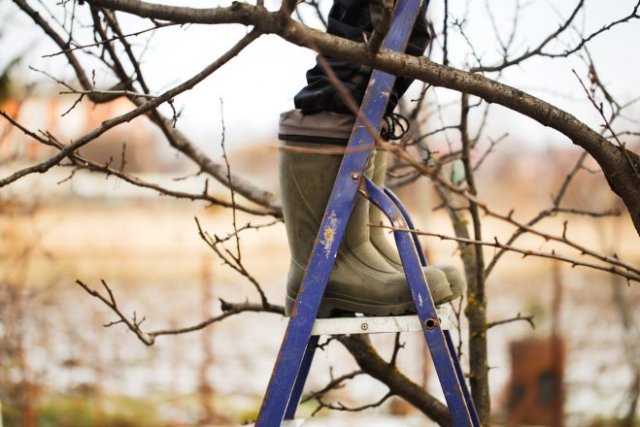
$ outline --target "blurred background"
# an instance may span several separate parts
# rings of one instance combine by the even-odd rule
[[[269,216],[256,216],[197,201],[169,197],[104,174],[60,166],[41,174],[32,174],[0,189],[0,426],[233,426],[255,419],[287,321],[278,314],[244,313],[190,334],[159,336],[153,346],[145,346],[108,308],[77,285],[78,280],[103,293],[102,280],[111,288],[122,312],[141,320],[146,331],[182,328],[222,313],[220,301],[259,300],[253,284],[223,263],[199,235],[196,221],[209,235],[226,236],[237,226],[252,223],[238,243],[244,266],[274,304],[282,304],[289,258],[284,226]],[[569,262],[510,252],[501,257],[487,280],[489,332],[490,387],[495,425],[639,426],[640,366],[639,283]],[[640,266],[640,241],[624,207],[608,187],[595,162],[588,158],[575,169],[582,152],[564,137],[528,119],[497,107],[474,115],[471,124],[485,132],[472,153],[479,166],[475,177],[480,199],[494,210],[525,224],[550,206],[570,173],[576,169],[561,203],[570,210],[547,216],[535,225],[541,234],[520,236],[517,247],[579,259],[584,254],[542,236],[568,236],[582,247]],[[209,79],[175,100],[179,129],[213,161],[222,161],[225,151],[232,172],[277,195],[277,117],[292,106],[292,100],[314,60],[314,53],[265,35]],[[0,0],[0,109],[31,131],[49,132],[65,143],[84,135],[108,119],[133,108],[125,98],[98,105],[60,93],[75,76],[55,47],[12,1]],[[594,129],[601,129],[602,120],[575,75],[588,81],[594,71],[618,106],[626,106],[618,123],[629,147],[638,147],[637,77],[640,73],[636,41],[640,28],[637,16],[592,40],[588,52],[565,58],[536,57],[495,77],[571,112]],[[428,14],[437,35],[430,54],[435,61],[443,59],[442,25],[447,5],[450,65],[467,69],[477,62],[500,62],[502,44],[512,34],[516,53],[536,44],[567,18],[575,6],[541,1],[511,2],[488,1],[463,4],[433,1]],[[81,150],[82,155],[173,191],[198,192],[205,188],[219,199],[230,200],[229,190],[212,181],[168,145],[161,132],[146,118],[138,118],[108,132]],[[166,29],[134,39],[151,87],[159,93],[188,78],[231,46],[247,30],[240,26],[192,26]],[[459,120],[459,93],[432,88],[418,124],[423,133],[440,130],[429,137],[429,152],[442,155],[460,149],[458,130],[445,128]],[[392,399],[367,412],[318,411],[308,423],[312,426],[427,426],[424,416],[399,399]],[[421,231],[453,237],[453,225],[432,182],[423,177],[396,188]],[[49,158],[54,152],[2,118],[0,122],[0,179]],[[557,53],[633,10],[634,2],[587,2],[574,31],[551,46]],[[443,397],[421,335],[406,333],[397,361],[402,371],[437,396]],[[308,385],[309,391],[321,389],[331,379],[356,369],[355,361],[334,342],[317,355]],[[377,401],[387,388],[362,375],[324,398],[350,407]],[[430,262],[461,264],[455,240],[422,236]],[[488,214],[482,218],[483,240],[505,242],[514,232],[514,225]],[[465,302],[454,307],[459,314],[455,334],[466,340]],[[314,7],[302,3],[299,18],[320,28]],[[395,337],[373,336],[382,354],[391,355]],[[401,107],[408,112],[424,88],[415,83]],[[121,22],[129,33],[145,26],[138,20],[121,13]],[[108,84],[109,74],[96,66],[93,77],[98,84]],[[319,406],[314,399],[302,405],[301,414],[309,416]],[[485,255],[489,261],[499,250],[486,246]],[[592,88],[594,98],[603,97],[600,87]],[[224,3],[195,2],[198,8]],[[322,2],[319,10],[325,14],[331,2]],[[66,19],[58,9],[49,16]],[[463,344],[462,362],[469,364]]]

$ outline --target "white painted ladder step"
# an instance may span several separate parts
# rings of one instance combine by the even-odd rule
[[[406,315],[404,316],[358,317],[341,317],[317,319],[314,324],[311,335],[335,335],[358,334],[389,333],[399,332],[420,331],[428,327],[434,327],[436,324],[426,325],[422,325],[418,315]],[[436,308],[440,323],[441,329],[451,329],[453,312],[451,307],[448,305]]]

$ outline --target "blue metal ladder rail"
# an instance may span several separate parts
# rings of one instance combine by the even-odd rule
[[[455,427],[481,427],[462,373],[449,332],[442,329],[422,268],[426,261],[415,235],[410,231],[413,227],[405,210],[391,192],[382,190],[363,175],[367,162],[373,151],[375,140],[359,117],[355,124],[314,244],[314,248],[292,312],[256,423],[256,427],[280,427],[283,421],[294,418],[319,338],[311,333],[329,277],[352,210],[359,192],[367,196],[391,221],[395,229],[394,236],[423,330],[445,397]],[[374,69],[360,109],[361,114],[378,132],[396,77]],[[390,28],[381,47],[394,51],[404,51],[423,0],[397,0]]]

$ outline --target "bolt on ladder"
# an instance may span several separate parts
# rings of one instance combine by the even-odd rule
[[[423,331],[455,427],[481,427],[460,367],[449,331],[443,328],[422,270],[426,262],[416,235],[410,232],[414,227],[401,203],[390,191],[380,189],[363,174],[374,147],[374,139],[361,118],[365,118],[378,132],[396,77],[375,69],[371,77],[340,168],[316,238],[306,273],[302,282],[256,423],[256,427],[300,426],[294,418],[320,335],[325,334],[391,332],[414,330]],[[403,316],[376,318],[352,318],[316,319],[323,295],[358,192],[364,195],[390,219],[394,227],[394,237],[403,266],[416,306],[417,316]],[[423,0],[397,0],[390,28],[382,44],[383,49],[403,52],[406,48],[410,34]]]

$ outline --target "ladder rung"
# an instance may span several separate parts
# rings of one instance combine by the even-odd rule
[[[314,324],[312,331],[312,335],[328,335],[361,334],[386,333],[400,332],[419,331],[423,330],[420,320],[417,315],[405,315],[403,316],[367,317],[341,317],[317,319]],[[453,313],[451,307],[449,305],[436,308],[442,330],[449,329],[453,323],[452,320]]]

